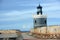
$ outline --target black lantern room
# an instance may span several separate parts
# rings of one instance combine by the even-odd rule
[[[41,14],[42,16],[42,6],[40,6],[40,3],[38,7],[37,5],[37,11],[38,9],[37,14],[37,15]]]

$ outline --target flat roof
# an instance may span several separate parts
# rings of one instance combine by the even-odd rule
[[[6,38],[13,37],[17,37],[21,35],[21,32],[17,30],[0,30],[0,38]]]

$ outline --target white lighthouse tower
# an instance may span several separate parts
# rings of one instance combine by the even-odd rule
[[[37,15],[32,16],[34,17],[34,28],[47,26],[47,19],[46,15],[43,15],[42,12],[42,6],[40,6],[40,3],[38,7],[37,5]]]

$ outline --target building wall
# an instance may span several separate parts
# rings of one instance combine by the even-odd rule
[[[21,35],[21,32],[17,30],[0,30],[0,40],[22,40],[23,39]]]
[[[34,18],[34,27],[40,27],[47,26],[47,18]]]

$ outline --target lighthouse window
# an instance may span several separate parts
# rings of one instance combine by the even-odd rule
[[[39,15],[39,12],[37,12],[37,15]]]
[[[45,23],[46,25],[46,21],[45,19]]]
[[[35,22],[36,24],[36,19]]]

